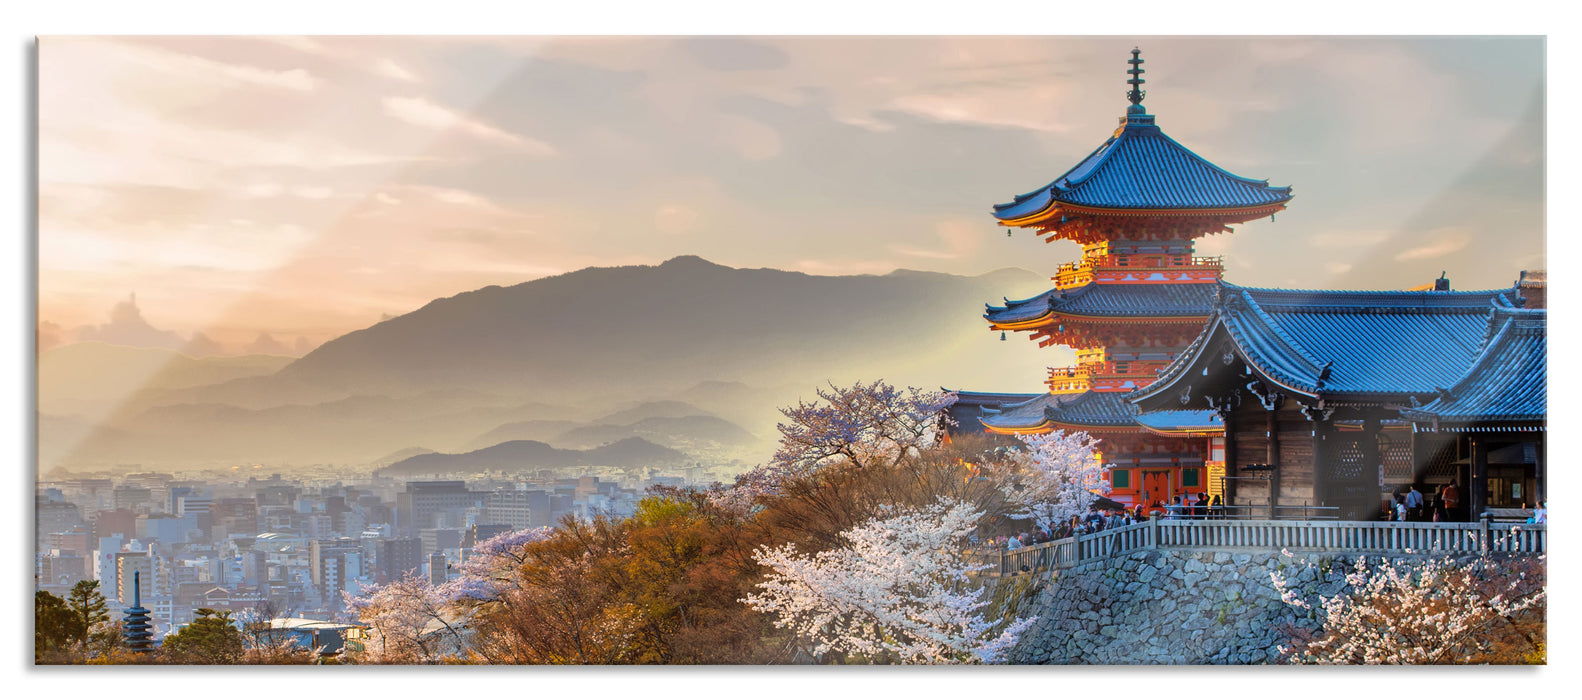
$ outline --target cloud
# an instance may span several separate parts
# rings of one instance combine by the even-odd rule
[[[1325,231],[1310,235],[1306,239],[1309,246],[1321,249],[1354,249],[1371,246],[1383,242],[1393,235],[1389,231],[1371,230],[1341,230]]]
[[[765,42],[745,38],[724,36],[682,38],[681,45],[688,55],[700,65],[714,70],[731,71],[763,71],[781,69],[790,65],[790,56],[784,51]]]
[[[303,68],[277,70],[242,64],[230,63],[183,53],[146,47],[121,46],[119,61],[142,66],[165,74],[179,76],[183,79],[197,79],[227,86],[239,86],[248,85],[300,91],[313,91],[323,81]]]
[[[414,83],[420,82],[420,79],[414,74],[392,60],[388,58],[379,59],[375,64],[374,71],[380,75],[405,82]]]
[[[1440,230],[1429,234],[1437,239],[1424,245],[1408,249],[1397,254],[1393,259],[1400,261],[1428,259],[1440,257],[1456,252],[1466,247],[1472,238],[1465,233],[1459,233],[1447,234]]]
[[[548,144],[500,129],[419,97],[386,97],[382,103],[386,114],[409,124],[439,131],[460,131],[481,139],[507,144],[529,153],[544,157],[556,155],[556,150]]]
[[[896,252],[910,256],[942,260],[953,260],[967,257],[978,250],[981,246],[983,239],[993,231],[991,226],[960,219],[954,219],[938,223],[935,234],[944,245],[943,249],[925,249],[892,244],[891,249]]]
[[[721,118],[720,138],[745,160],[757,161],[773,158],[781,153],[781,138],[776,130],[757,121],[733,115],[727,115]]]
[[[654,220],[655,228],[666,234],[677,234],[689,232],[696,229],[700,218],[696,210],[682,205],[674,204],[667,204],[657,209],[654,214]]]

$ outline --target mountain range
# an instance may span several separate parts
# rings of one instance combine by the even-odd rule
[[[543,442],[523,440],[505,442],[486,448],[460,454],[432,453],[414,455],[379,469],[375,473],[382,476],[407,477],[491,471],[519,472],[580,466],[599,466],[629,468],[684,465],[689,459],[686,454],[634,437],[587,450],[557,449]]]
[[[204,463],[363,464],[417,445],[456,453],[516,440],[544,441],[560,450],[637,437],[669,449],[751,461],[768,455],[780,407],[810,397],[819,385],[877,379],[927,387],[978,382],[1005,370],[988,352],[1012,357],[1024,382],[1036,382],[1019,360],[1026,350],[993,342],[980,317],[983,302],[1041,292],[1048,281],[1028,271],[1008,269],[973,277],[902,270],[886,275],[818,276],[772,269],[736,269],[687,255],[655,266],[592,268],[506,287],[492,286],[436,300],[415,311],[336,338],[300,358],[186,358],[172,353],[152,372],[144,351],[132,348],[64,346],[40,355],[40,468]],[[93,386],[115,387],[113,398]]]

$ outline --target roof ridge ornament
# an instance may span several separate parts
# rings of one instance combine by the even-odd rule
[[[1132,77],[1126,81],[1131,87],[1127,94],[1128,99],[1132,106],[1128,108],[1128,114],[1134,113],[1141,114],[1145,111],[1141,103],[1147,93],[1139,87],[1147,81],[1140,77],[1146,71],[1140,67],[1145,62],[1140,57],[1140,49],[1134,46],[1131,52],[1132,58],[1127,61],[1132,67],[1126,72]]]

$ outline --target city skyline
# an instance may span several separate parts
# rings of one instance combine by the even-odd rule
[[[68,329],[106,323],[108,310],[134,293],[153,326],[241,347],[265,332],[305,348],[439,298],[493,284],[505,286],[590,266],[652,264],[687,253],[734,267],[772,267],[818,274],[883,274],[903,267],[972,276],[1011,266],[1046,274],[1076,254],[1073,245],[1035,246],[1025,233],[1007,242],[988,214],[990,205],[1039,187],[1096,147],[1124,110],[1124,60],[1134,44],[1143,51],[1148,107],[1170,135],[1221,166],[1295,191],[1289,212],[1200,242],[1199,255],[1225,255],[1228,281],[1249,286],[1391,288],[1422,284],[1445,269],[1457,289],[1508,287],[1520,270],[1543,267],[1544,41],[1535,37],[1360,38],[1356,37],[910,37],[364,38],[185,38],[41,39],[39,321]]]

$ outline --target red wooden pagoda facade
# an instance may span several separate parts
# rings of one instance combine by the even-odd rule
[[[1210,315],[1223,270],[1220,259],[1195,255],[1193,242],[1205,236],[1231,232],[1233,225],[1275,215],[1292,198],[1290,189],[1236,176],[1199,157],[1163,133],[1143,107],[1142,59],[1134,48],[1130,62],[1130,106],[1113,135],[1093,153],[1050,184],[995,207],[994,215],[1003,226],[1033,230],[1047,241],[1070,240],[1083,246],[1082,259],[1058,267],[1054,288],[1033,298],[988,307],[985,317],[995,332],[1026,333],[1042,347],[1062,344],[1075,350],[1077,365],[1049,369],[1046,393],[1017,395],[960,392],[957,421],[972,421],[997,434],[1027,434],[1061,430],[1085,431],[1099,439],[1103,460],[1111,466],[1112,498],[1127,504],[1169,503],[1174,496],[1219,491],[1222,484],[1211,472],[1223,463],[1223,423],[1209,410],[1176,410],[1139,415],[1124,396],[1151,383],[1199,334]]]

